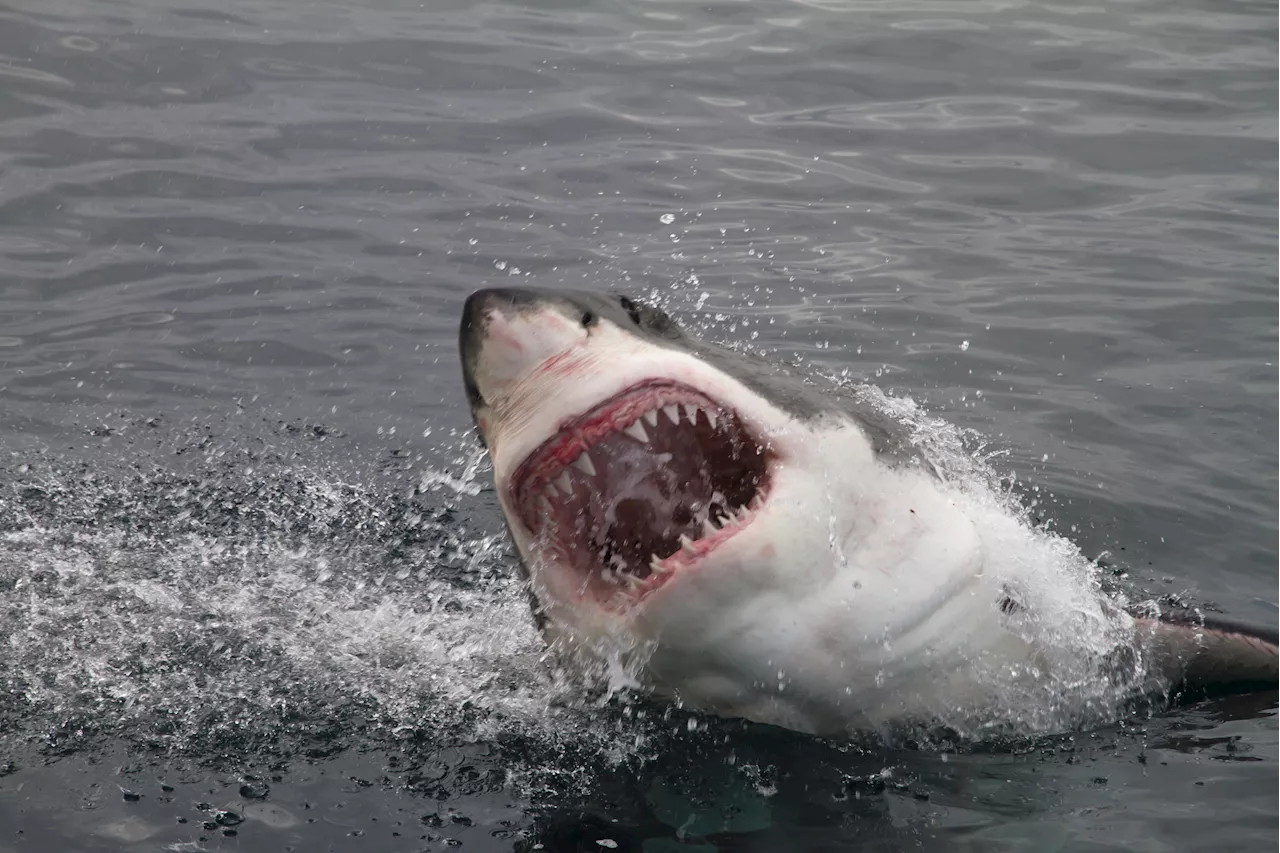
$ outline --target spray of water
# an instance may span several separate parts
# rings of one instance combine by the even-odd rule
[[[987,711],[987,720],[956,718],[953,728],[976,739],[1007,734],[1023,735],[1067,730],[1116,718],[1150,683],[1143,662],[1143,651],[1122,609],[1130,603],[1122,590],[1104,591],[1098,565],[1084,556],[1073,542],[1035,523],[1027,503],[991,463],[1003,454],[990,448],[982,435],[961,429],[929,413],[911,398],[890,395],[875,386],[857,385],[846,377],[827,375],[822,379],[909,428],[912,442],[957,501],[963,502],[984,543],[984,572],[997,579],[1009,597],[1011,614],[1005,623],[1038,651],[1034,660],[1017,668],[987,666],[980,660],[973,661],[980,678],[998,686],[1001,702]]]
[[[139,462],[54,463],[37,458],[0,471],[0,716],[8,721],[0,740],[37,740],[55,754],[122,740],[151,751],[209,756],[260,753],[320,757],[363,743],[411,738],[419,743],[522,742],[544,752],[589,749],[598,755],[634,753],[634,739],[547,664],[498,516],[484,490],[486,459],[472,440],[462,440],[448,466],[420,465],[408,472],[341,470],[331,462],[264,457],[235,446],[205,445],[199,457],[164,466]]]

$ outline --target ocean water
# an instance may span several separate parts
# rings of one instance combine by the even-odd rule
[[[824,740],[584,694],[557,677],[532,627],[461,390],[455,336],[462,300],[475,287],[519,284],[620,289],[661,302],[691,329],[829,374],[869,381],[952,425],[981,463],[1040,501],[1035,512],[1135,592],[1273,626],[1277,619],[1277,42],[1274,4],[1169,0],[1058,3],[1011,0],[661,0],[512,3],[293,0],[0,0],[0,851],[484,851],[1275,850],[1277,817],[1277,693],[1220,699],[1018,743],[920,745]]]

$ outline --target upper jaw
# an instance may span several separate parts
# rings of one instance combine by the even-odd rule
[[[490,449],[496,481],[508,483],[521,463],[545,441],[606,400],[644,382],[668,381],[686,385],[739,412],[751,423],[762,438],[787,432],[793,419],[767,402],[734,378],[686,352],[643,344],[614,331],[605,338],[530,371],[497,395],[487,415],[486,441]]]

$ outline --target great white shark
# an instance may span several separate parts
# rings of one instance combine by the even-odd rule
[[[1058,730],[1109,717],[1134,697],[1180,690],[1276,688],[1278,632],[1215,618],[1127,611],[1102,589],[1089,563],[1069,541],[1037,528],[990,485],[944,475],[908,425],[871,395],[812,382],[768,361],[702,341],[686,332],[663,311],[625,295],[523,288],[478,290],[466,300],[459,337],[465,389],[478,431],[490,454],[496,493],[528,581],[535,619],[551,649],[584,670],[607,673],[694,709],[823,735],[935,724],[966,735]]]

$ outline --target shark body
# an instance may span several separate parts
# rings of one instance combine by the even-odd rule
[[[588,670],[624,672],[635,683],[697,709],[823,735],[935,723],[966,735],[1057,730],[1109,715],[1135,695],[1176,689],[1276,687],[1277,631],[1210,619],[1180,620],[1130,614],[1105,594],[1074,545],[1032,526],[992,489],[942,477],[909,428],[868,397],[810,383],[777,365],[702,341],[684,331],[664,312],[626,296],[572,291],[499,289],[478,291],[467,300],[460,332],[464,385],[480,435],[491,454],[496,493],[527,576],[534,615],[547,641],[562,656]]]

